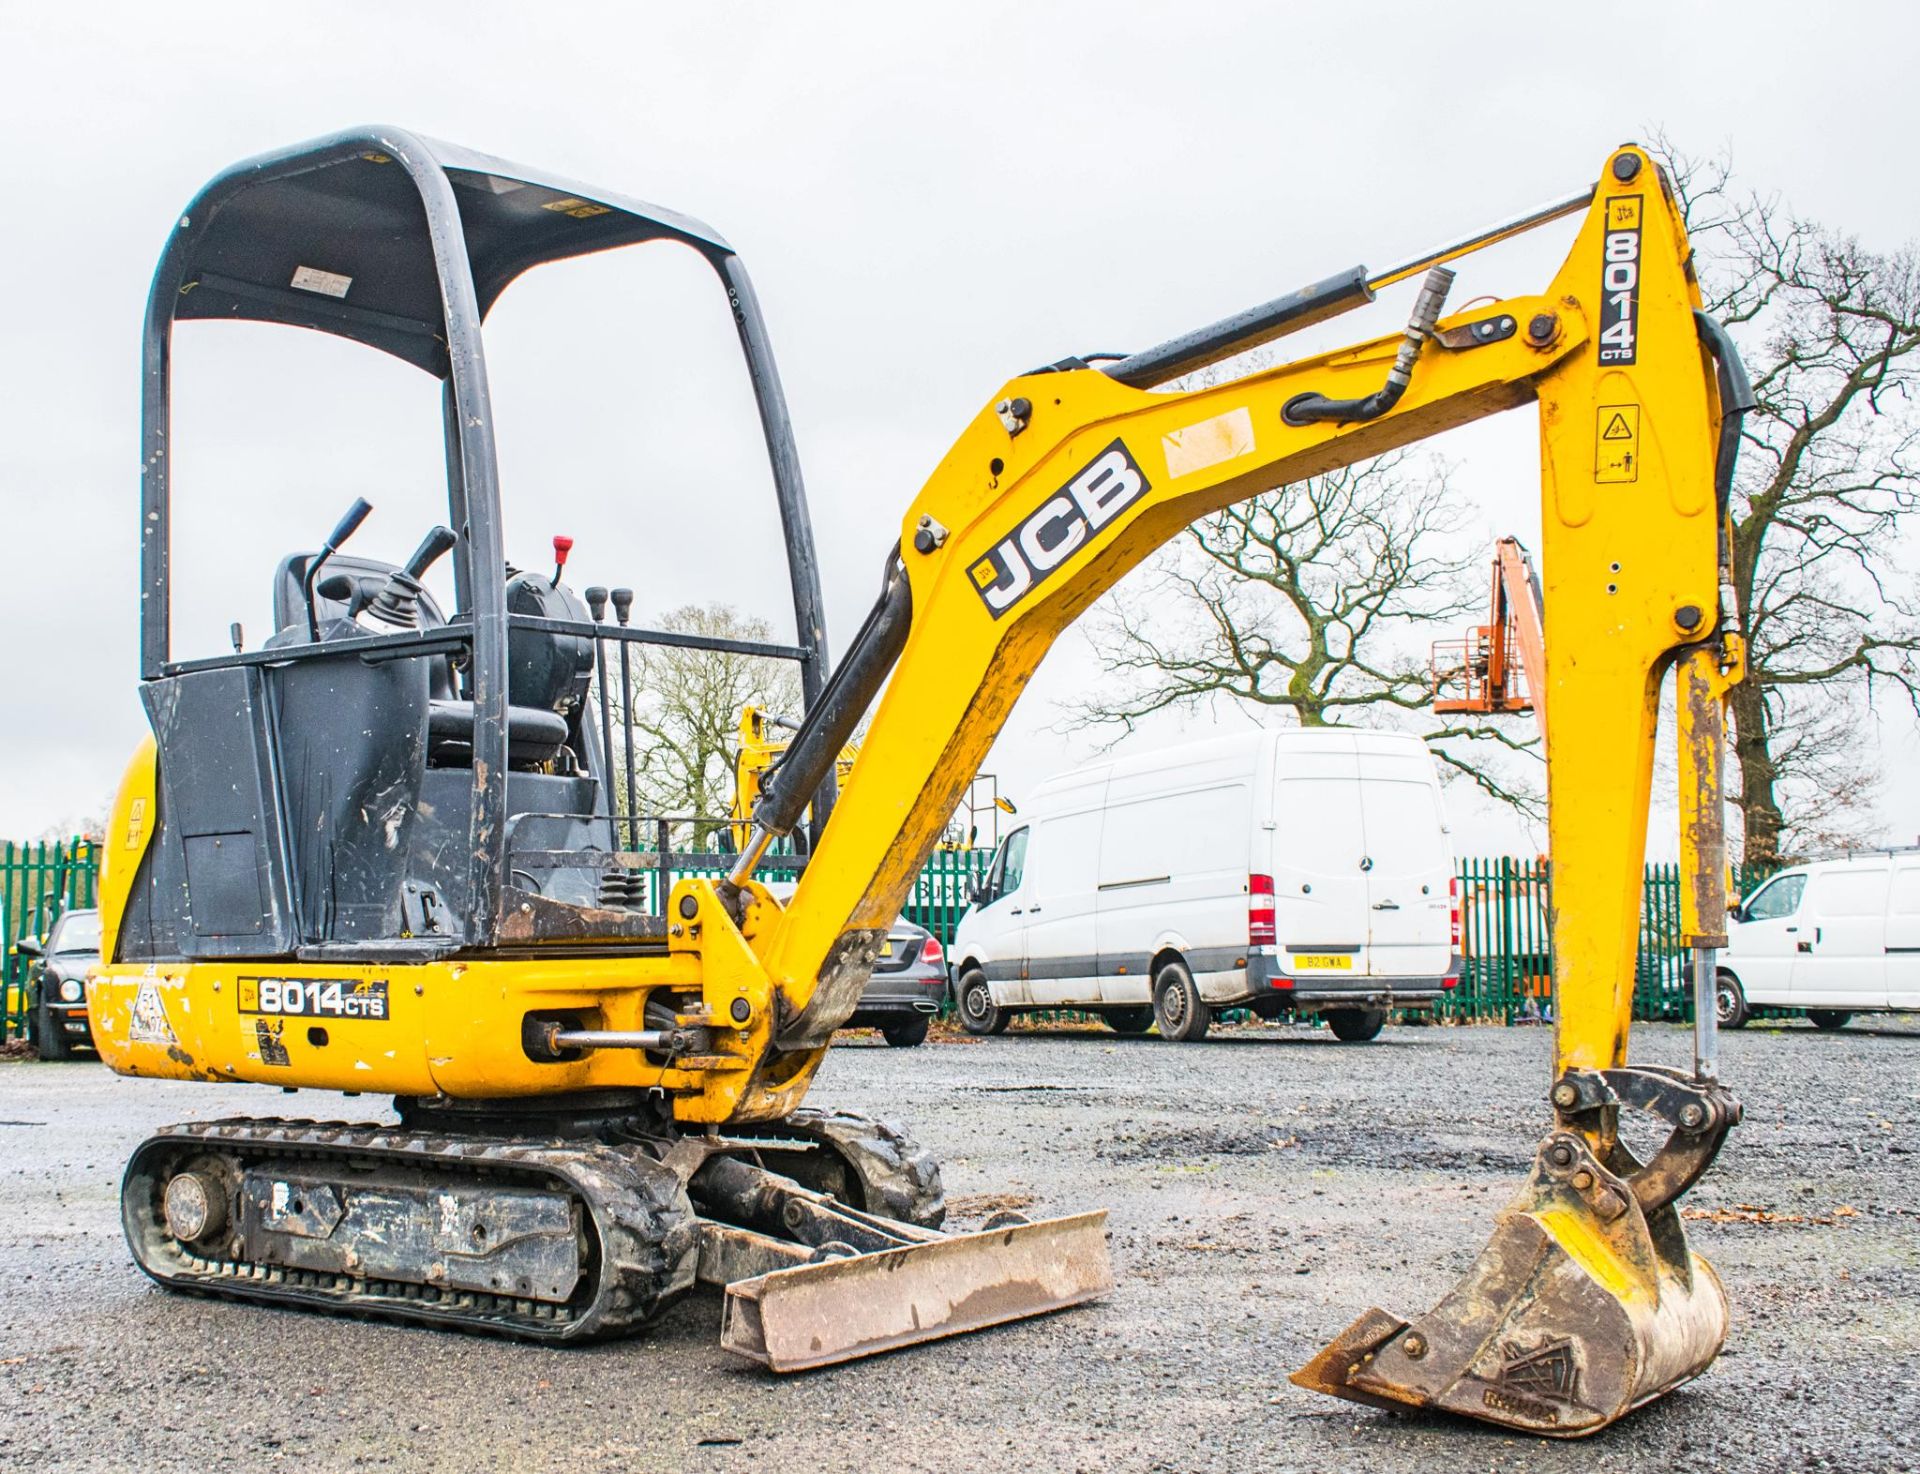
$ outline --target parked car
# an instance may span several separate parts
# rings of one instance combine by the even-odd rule
[[[1041,785],[1028,806],[1032,821],[1005,840],[954,939],[957,1009],[964,1028],[997,1034],[1017,1012],[1061,1007],[1097,1011],[1116,1032],[1198,1041],[1224,1008],[1249,1008],[1266,1018],[1321,1014],[1342,1041],[1376,1037],[1391,1008],[1431,1008],[1457,979],[1458,912],[1453,904],[1452,857],[1438,777],[1423,743],[1410,735],[1317,729],[1239,734],[1094,764]]]
[[[1719,1023],[1733,1029],[1745,1024],[1756,1006],[1804,1009],[1819,1029],[1840,1029],[1857,1013],[1920,1009],[1920,851],[1883,851],[1790,867],[1769,879],[1733,910],[1718,972],[1716,1002]]]
[[[80,908],[63,913],[44,940],[24,939],[17,944],[19,952],[30,958],[26,996],[32,1041],[42,1060],[68,1059],[75,1047],[93,1048],[84,989],[88,974],[100,961],[101,928],[98,910]]]
[[[889,1046],[904,1048],[924,1043],[930,1023],[944,1003],[949,988],[944,947],[930,932],[903,917],[891,928],[859,1004],[845,1028],[878,1027]]]
[[[946,1001],[949,985],[945,948],[926,929],[901,916],[890,929],[857,1007],[842,1028],[878,1028],[890,1047],[905,1048],[923,1044],[931,1022]],[[781,880],[768,886],[774,895],[784,901],[792,895],[795,883]]]

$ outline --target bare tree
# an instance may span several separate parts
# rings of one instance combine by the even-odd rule
[[[1912,399],[1920,370],[1920,267],[1912,248],[1882,255],[1736,183],[1728,158],[1691,159],[1663,141],[1659,145],[1685,210],[1708,310],[1733,331],[1753,380],[1759,407],[1746,417],[1733,512],[1733,582],[1750,659],[1750,677],[1731,697],[1746,862],[1772,866],[1787,852],[1860,837],[1876,782],[1859,735],[1880,691],[1890,690],[1920,713],[1920,600],[1903,543],[1905,515],[1920,502],[1920,430]]]
[[[652,646],[636,660],[630,709],[633,726],[632,762],[640,814],[709,818],[724,816],[729,811],[740,744],[738,728],[743,707],[752,704],[780,713],[799,715],[802,699],[798,673],[791,663],[766,657],[670,646]],[[686,606],[666,614],[658,626],[668,631],[739,640],[771,641],[773,634],[766,622],[724,605]],[[616,793],[618,811],[626,812],[625,793]],[[616,688],[613,698],[617,710],[621,698]],[[622,741],[617,721],[614,742]],[[713,837],[701,830],[698,840]]]
[[[1538,763],[1511,762],[1508,754],[1538,752],[1532,738],[1479,721],[1437,722],[1428,715],[1435,689],[1420,621],[1457,621],[1480,608],[1483,555],[1461,539],[1470,511],[1450,493],[1447,468],[1401,451],[1267,492],[1203,519],[1100,603],[1089,632],[1116,680],[1067,706],[1069,726],[1116,726],[1124,733],[1152,713],[1226,703],[1287,711],[1303,726],[1341,725],[1361,719],[1375,725],[1413,725],[1443,761],[1489,794],[1533,814],[1540,812]]]

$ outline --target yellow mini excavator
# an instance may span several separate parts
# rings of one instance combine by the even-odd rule
[[[1728,1308],[1715,1273],[1688,1248],[1675,1202],[1711,1162],[1740,1109],[1716,1078],[1711,996],[1701,1005],[1692,1070],[1627,1063],[1641,868],[1662,674],[1678,668],[1686,927],[1707,989],[1722,917],[1721,705],[1742,664],[1721,571],[1744,376],[1724,332],[1703,314],[1671,188],[1643,149],[1622,146],[1578,194],[1384,272],[1355,268],[1130,357],[1068,358],[1009,381],[971,421],[903,515],[873,609],[829,675],[806,504],[765,328],[739,257],[699,221],[393,129],[360,129],[248,161],[218,176],[181,213],[157,269],[145,329],[142,694],[153,730],[116,797],[102,898],[107,943],[89,998],[101,1053],[122,1074],[390,1094],[398,1125],[241,1118],[167,1128],[136,1149],[122,1185],[125,1236],[144,1271],[181,1290],[570,1343],[638,1328],[699,1278],[725,1285],[724,1344],[779,1371],[812,1366],[1088,1300],[1111,1286],[1100,1212],[947,1235],[933,1158],[893,1126],[801,1104],[941,828],[1047,648],[1104,590],[1195,519],[1256,493],[1533,401],[1541,424],[1557,1013],[1550,1126],[1525,1184],[1460,1288],[1413,1322],[1369,1311],[1296,1377],[1357,1401],[1442,1408],[1545,1435],[1588,1433],[1703,1371],[1725,1338]],[[748,650],[799,662],[807,707],[726,878],[679,877],[663,895],[631,882],[651,861],[617,844],[605,746],[586,710],[596,639],[685,643],[689,636],[591,620],[559,574],[507,570],[480,320],[530,266],[645,241],[694,251],[713,268],[730,304],[761,412],[788,549],[799,643]],[[240,318],[300,326],[380,349],[442,380],[450,515],[400,568],[340,552],[366,506],[273,573],[277,631],[258,648],[183,660],[170,647],[170,340],[177,320]],[[1452,259],[1547,221],[1580,217],[1566,263],[1540,293],[1445,313]],[[1160,385],[1420,280],[1406,330],[1181,393]],[[755,877],[771,846],[811,815],[810,858],[785,902]],[[1622,1110],[1651,1112],[1670,1134],[1643,1163],[1621,1141]],[[456,607],[437,608],[420,575],[451,553]],[[833,767],[871,706],[871,721],[843,789]]]

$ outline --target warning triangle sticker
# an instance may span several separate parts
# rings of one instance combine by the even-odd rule
[[[1621,414],[1616,412],[1606,426],[1601,437],[1606,440],[1629,440],[1633,438],[1633,432]]]
[[[177,1043],[177,1039],[171,1027],[156,984],[151,979],[141,982],[131,1013],[129,1034],[132,1040],[136,1042],[170,1045]]]

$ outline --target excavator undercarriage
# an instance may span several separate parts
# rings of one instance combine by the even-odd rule
[[[144,1143],[128,1166],[122,1202],[127,1239],[142,1269],[169,1288],[569,1343],[631,1332],[696,1283],[725,1285],[723,1344],[778,1372],[818,1365],[1049,1311],[1098,1297],[1112,1286],[1102,1211],[948,1234],[931,1156],[893,1126],[802,1105],[836,1029],[847,1021],[915,877],[1050,643],[1099,596],[1191,522],[1273,487],[1537,402],[1542,446],[1542,577],[1525,694],[1542,717],[1554,888],[1554,1123],[1516,1200],[1459,1288],[1412,1323],[1369,1311],[1296,1376],[1304,1386],[1383,1406],[1427,1406],[1552,1436],[1585,1434],[1699,1373],[1717,1354],[1728,1326],[1718,1278],[1688,1249],[1675,1202],[1713,1160],[1740,1107],[1718,1080],[1710,999],[1726,894],[1720,789],[1722,702],[1743,673],[1727,585],[1727,495],[1748,391],[1726,334],[1701,313],[1689,247],[1670,189],[1644,150],[1625,146],[1592,188],[1382,273],[1356,268],[1124,359],[1065,359],[1019,377],[976,414],[899,522],[880,597],[830,673],[810,525],[778,379],[750,283],[725,241],[697,221],[400,131],[366,128],[264,156],[219,175],[180,217],[156,273],[147,319],[141,689],[156,736],[129,765],[110,822],[101,898],[105,940],[89,1011],[103,1058],[119,1073],[392,1095],[398,1125],[243,1119],[176,1126]],[[638,813],[617,771],[608,712],[612,647],[629,701],[633,646],[704,643],[630,624],[632,591],[591,589],[584,605],[562,581],[570,539],[556,538],[553,575],[508,569],[480,320],[529,267],[646,241],[694,250],[725,287],[763,422],[792,583],[795,643],[706,638],[705,647],[798,663],[805,706],[719,879],[672,871],[666,817]],[[176,320],[273,321],[347,337],[442,380],[450,526],[433,528],[404,566],[336,555],[371,509],[358,500],[318,552],[290,554],[274,577],[275,632],[257,649],[182,660],[172,648],[170,346]],[[1634,954],[1661,683],[1677,674],[1684,926],[1704,990],[1692,1072],[1628,1062]],[[1450,262],[1531,227],[1580,218],[1566,263],[1541,293],[1446,313]],[[1170,383],[1419,279],[1403,332],[1188,389]],[[1669,1130],[1644,1163],[1621,1140],[1622,1112],[1649,1113]],[[802,856],[789,899],[759,874],[783,840]],[[443,613],[421,580],[452,554],[455,602]],[[653,861],[632,844],[657,821]]]
[[[1003,1213],[973,1233],[942,1233],[945,1201],[937,1162],[895,1126],[863,1115],[802,1109],[745,1137],[679,1135],[643,1102],[557,1102],[542,1111],[497,1101],[458,1108],[403,1101],[399,1126],[250,1118],[183,1124],[148,1137],[128,1165],[123,1192],[124,1228],[142,1269],[168,1288],[547,1342],[580,1342],[620,1337],[650,1324],[699,1281],[725,1289],[724,1346],[779,1371],[800,1370],[1080,1303],[1111,1289],[1101,1211],[1037,1223]]]

